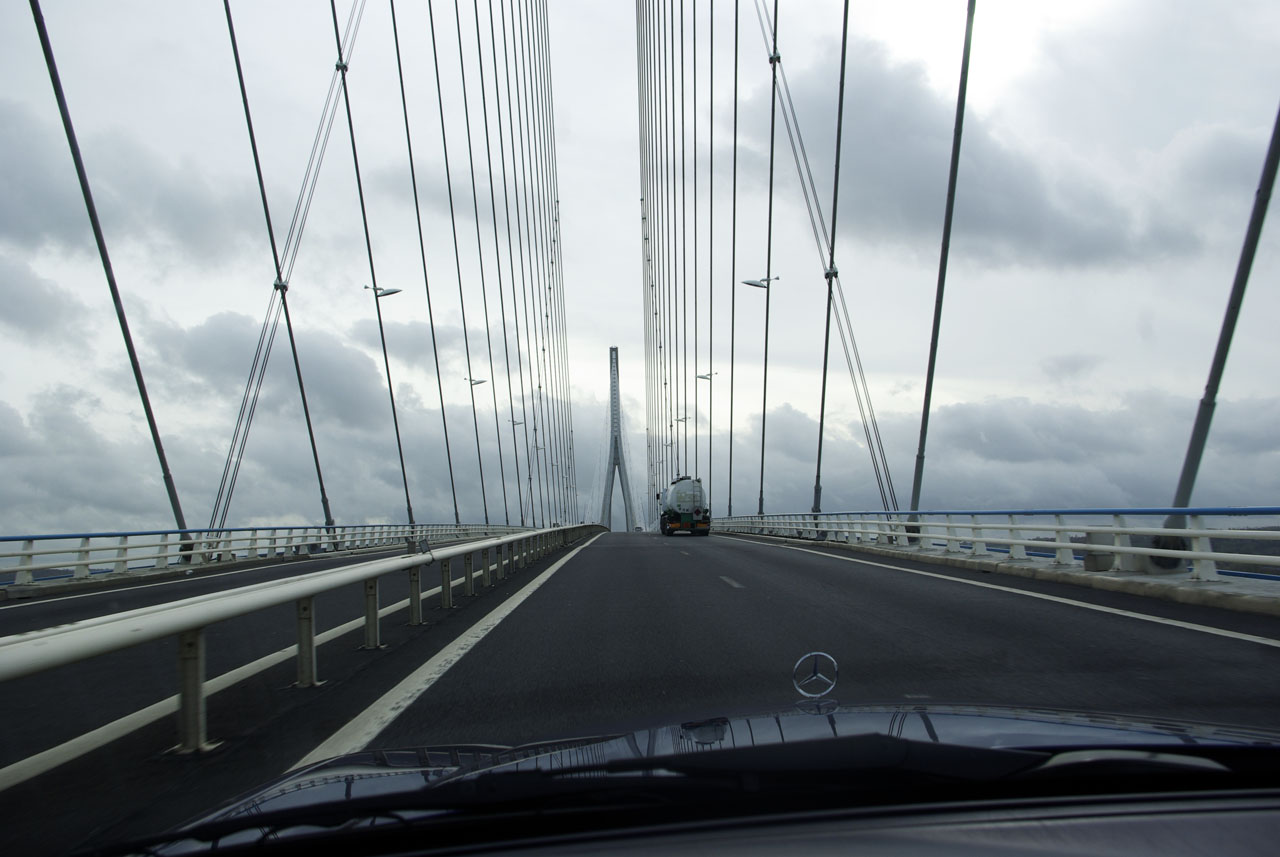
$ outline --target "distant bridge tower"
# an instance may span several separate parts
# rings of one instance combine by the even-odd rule
[[[601,511],[600,522],[606,526],[611,526],[612,500],[615,468],[620,477],[625,511],[626,529],[631,533],[637,525],[632,505],[632,499],[622,440],[621,413],[619,393],[618,347],[610,347],[610,379],[611,383],[610,404],[610,419],[611,433],[609,453],[605,468],[605,480]]]

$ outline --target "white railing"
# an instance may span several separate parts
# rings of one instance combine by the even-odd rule
[[[527,528],[498,525],[401,524],[377,525],[238,528],[200,531],[155,531],[14,536],[0,537],[0,586],[30,584],[38,580],[87,579],[92,576],[175,567],[195,569],[215,563],[285,558],[318,553],[352,552],[412,544],[418,547],[452,541],[521,532]]]
[[[474,595],[477,575],[483,587],[491,586],[495,571],[499,580],[533,560],[605,528],[596,524],[521,532],[435,548],[427,552],[374,560],[223,591],[0,638],[0,683],[133,646],[176,636],[179,642],[179,750],[191,752],[207,747],[205,703],[205,628],[213,624],[290,602],[296,604],[297,652],[297,687],[310,687],[317,683],[316,640],[314,602],[316,595],[355,583],[364,583],[364,648],[380,648],[379,578],[397,572],[408,572],[410,624],[423,625],[422,571],[437,562],[441,571],[440,603],[443,608],[453,607],[454,589],[461,584],[466,595]],[[455,578],[452,561],[462,557],[463,576]]]
[[[1189,573],[1191,580],[1215,580],[1220,574],[1280,579],[1280,507],[1215,507],[1207,508],[1056,509],[961,511],[805,513],[714,518],[713,532],[766,535],[860,544],[912,553],[954,555],[1082,568],[1091,571]],[[1181,526],[1164,526],[1171,516],[1180,517]]]

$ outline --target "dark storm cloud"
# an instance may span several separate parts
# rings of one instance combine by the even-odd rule
[[[1188,253],[1197,247],[1200,237],[1173,209],[1150,200],[1140,205],[1124,198],[1104,172],[1086,161],[1056,161],[999,131],[985,118],[971,109],[966,112],[951,253],[995,265],[1024,264],[1077,267],[1136,261],[1156,255]],[[841,186],[841,234],[865,241],[894,241],[923,254],[934,254],[942,226],[955,106],[929,89],[920,66],[892,62],[879,44],[861,41],[851,45]],[[832,64],[818,61],[792,75],[790,83],[819,193],[829,194],[833,141],[831,81],[821,77]],[[768,136],[747,139],[740,175],[758,185],[767,174]],[[792,156],[780,121],[778,133],[778,169],[787,171],[778,186],[786,203],[800,204]],[[1214,181],[1240,181],[1243,174],[1232,155],[1206,148],[1202,152]],[[769,90],[764,87],[742,105],[744,113],[768,115]]]
[[[209,175],[201,166],[187,161],[175,163],[136,140],[117,133],[82,135],[80,142],[93,194],[109,246],[120,240],[141,243],[152,249],[215,258],[234,250],[258,234],[258,222],[252,220],[251,178],[239,177],[228,186],[225,177]],[[45,245],[91,252],[92,235],[67,145],[60,127],[42,120],[20,103],[0,100],[0,225],[0,243],[29,247]]]
[[[0,250],[0,326],[10,334],[31,344],[58,342],[62,344],[82,343],[84,338],[82,327],[89,317],[88,307],[73,294],[52,281],[39,276],[25,263]]]

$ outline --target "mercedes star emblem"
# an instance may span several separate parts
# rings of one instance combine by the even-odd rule
[[[810,698],[819,698],[827,695],[833,690],[838,679],[838,667],[834,658],[825,652],[811,652],[802,656],[797,662],[793,671],[793,684],[796,690],[804,696]]]

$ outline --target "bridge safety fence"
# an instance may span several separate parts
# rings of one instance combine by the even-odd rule
[[[440,543],[524,532],[527,528],[498,525],[464,524],[365,524],[344,526],[277,526],[184,531],[176,530],[0,536],[0,587],[69,579],[84,580],[169,569],[197,570],[207,566],[249,561],[278,560],[323,554],[333,555],[392,548],[398,545],[414,545],[419,551]]]
[[[381,647],[380,621],[387,609],[379,604],[379,580],[390,574],[407,573],[409,581],[409,625],[424,625],[424,600],[435,592],[423,590],[423,580],[429,565],[437,565],[440,572],[439,603],[442,608],[454,607],[455,590],[461,585],[464,595],[475,595],[477,582],[485,588],[525,567],[536,560],[606,529],[593,524],[515,532],[366,561],[211,593],[0,638],[0,683],[71,664],[115,651],[173,637],[178,639],[178,750],[191,753],[209,746],[206,733],[205,629],[210,625],[281,605],[295,604],[297,687],[311,687],[318,683],[315,597],[351,584],[362,584],[364,648],[375,651]]]
[[[713,519],[712,532],[774,536],[868,546],[923,555],[959,555],[1032,564],[1039,563],[1098,572],[1188,574],[1191,580],[1217,580],[1223,575],[1273,579],[1280,584],[1280,507],[1203,507],[1199,508],[1138,508],[902,511],[872,511],[735,516]]]

